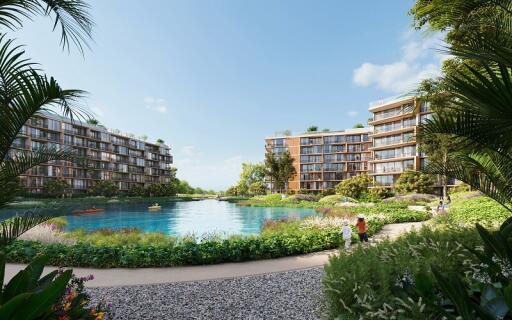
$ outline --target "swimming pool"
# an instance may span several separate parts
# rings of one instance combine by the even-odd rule
[[[213,200],[202,200],[200,201],[188,201],[163,204],[161,211],[151,212],[147,210],[148,204],[111,204],[104,206],[105,212],[94,214],[67,216],[68,223],[66,230],[84,229],[90,231],[105,228],[117,229],[124,228],[137,228],[146,232],[161,232],[165,234],[174,236],[190,234],[201,235],[209,233],[234,234],[257,234],[265,220],[286,218],[299,219],[316,214],[313,209],[297,208],[255,207],[240,206],[229,202]]]

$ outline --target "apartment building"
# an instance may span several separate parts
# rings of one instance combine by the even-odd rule
[[[369,121],[369,125],[373,126],[373,131],[370,135],[372,142],[371,148],[370,173],[373,179],[373,186],[379,186],[392,187],[402,172],[409,170],[419,170],[424,165],[425,157],[418,149],[416,138],[419,126],[432,116],[428,103],[419,101],[416,97],[409,96],[386,101],[381,101],[370,106],[369,110],[373,115],[373,119]]]
[[[372,146],[368,135],[373,132],[368,127],[359,129],[349,129],[340,131],[308,133],[297,135],[280,135],[273,137],[267,137],[265,141],[266,151],[278,155],[288,150],[293,158],[297,174],[288,182],[288,189],[293,190],[306,189],[312,191],[321,191],[334,188],[340,181],[368,171],[368,162],[371,153],[368,149]]]
[[[85,192],[89,188],[97,181],[104,180],[110,180],[116,183],[121,191],[126,191],[135,185],[146,186],[152,184],[170,182],[172,158],[170,147],[164,144],[151,143],[123,134],[116,130],[109,130],[102,126],[83,123],[49,113],[42,113],[28,121],[13,144],[13,148],[9,151],[11,156],[22,152],[46,148],[67,149],[72,150],[82,158],[72,161],[51,161],[33,168],[20,177],[27,190],[32,193],[41,193],[43,186],[48,179],[59,178],[65,179],[70,185],[75,193]]]

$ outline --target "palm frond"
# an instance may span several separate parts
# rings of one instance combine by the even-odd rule
[[[20,216],[17,216],[4,220],[0,222],[0,248],[5,246],[9,244],[23,234],[32,228],[40,224],[53,218],[53,216],[49,215],[43,215],[39,214],[35,211],[29,211]]]
[[[91,38],[93,23],[89,13],[90,7],[87,3],[81,0],[2,0],[0,3],[0,26],[4,26],[12,30],[22,27],[23,22],[23,18],[32,18],[36,16],[48,16],[54,19],[53,30],[60,29],[60,41],[63,48],[69,50],[71,42],[75,45],[79,51],[83,53],[84,45],[88,47],[88,42]]]
[[[70,150],[64,149],[60,150],[45,148],[43,148],[36,151],[30,151],[17,154],[12,157],[8,157],[7,159],[0,163],[0,183],[4,183],[11,181],[27,171],[29,169],[40,164],[46,163],[53,160],[73,160],[79,158]]]
[[[495,200],[510,211],[512,211],[512,162],[510,158],[499,153],[489,150],[482,152],[482,151],[469,154],[462,152],[452,155],[452,159],[447,166],[441,166],[437,163],[428,163],[424,172],[435,174],[445,174],[464,182]]]
[[[76,103],[85,95],[84,91],[72,89],[68,90],[62,89],[55,79],[41,75],[33,68],[33,63],[24,57],[24,51],[18,46],[13,46],[13,41],[0,36],[0,159],[3,159],[25,123],[40,111],[56,112],[56,110],[72,119],[86,117],[87,113]]]

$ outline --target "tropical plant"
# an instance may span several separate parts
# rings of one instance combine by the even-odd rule
[[[116,183],[112,181],[108,180],[99,180],[101,181],[96,181],[93,186],[89,189],[89,191],[92,195],[99,196],[112,197],[118,194],[119,190],[119,189]]]
[[[318,132],[318,126],[313,126],[315,125],[308,127],[306,131],[307,133]]]
[[[355,128],[364,128],[364,125],[361,123],[357,123],[352,127]]]
[[[448,170],[434,163],[427,165],[428,172],[439,173],[447,171],[449,175],[458,179],[481,191],[497,201],[511,212],[512,186],[512,80],[510,76],[512,69],[512,45],[510,40],[512,33],[512,4],[511,0],[483,1],[448,1],[458,10],[441,10],[441,2],[437,1],[429,3],[421,0],[421,7],[431,12],[417,16],[425,20],[420,26],[427,25],[438,28],[449,28],[449,53],[461,62],[442,77],[444,100],[444,108],[449,111],[444,116],[436,115],[423,126],[422,131],[427,135],[443,134],[452,136],[461,141],[461,149],[453,154]]]
[[[69,183],[65,180],[56,178],[58,179],[50,179],[44,182],[42,189],[43,190],[43,194],[50,197],[57,197],[55,198],[63,197],[70,193],[71,191],[71,187]]]
[[[89,118],[91,119],[87,119],[86,122],[87,123],[93,125],[99,125],[100,123],[97,119],[93,118]]]
[[[34,166],[53,160],[71,160],[75,156],[68,151],[44,147],[36,150],[22,152],[11,150],[13,143],[27,121],[42,111],[55,112],[59,109],[62,114],[72,119],[84,115],[74,103],[85,94],[80,90],[67,90],[60,87],[56,80],[41,73],[36,64],[29,60],[21,46],[14,45],[14,41],[10,39],[3,33],[0,37],[0,183],[0,208],[11,200],[14,194],[5,187],[18,180],[18,176]],[[40,279],[46,258],[36,258],[26,269],[18,273],[6,286],[0,285],[0,319],[31,319],[56,317],[54,305],[65,293],[71,274],[70,270],[58,275],[54,272]],[[71,42],[81,51],[90,37],[93,24],[88,13],[88,5],[80,0],[13,0],[0,2],[0,26],[11,30],[21,28],[24,18],[32,18],[38,16],[49,16],[54,18],[54,29],[59,28],[61,33],[61,46],[69,50]],[[2,221],[0,240],[2,250],[9,243],[34,226],[50,218],[39,214],[25,213],[27,214]],[[5,258],[0,253],[0,282],[4,280]],[[80,315],[86,304],[81,302],[76,307],[76,315]]]
[[[156,143],[159,144],[164,144],[164,140],[159,138],[159,139],[156,140]]]
[[[401,174],[397,180],[395,184],[395,191],[400,194],[413,193],[429,193],[433,192],[433,188],[435,181],[434,177],[432,175],[420,172],[410,170]]]
[[[341,181],[336,187],[336,193],[340,195],[357,199],[364,193],[367,192],[369,183],[372,181],[367,174],[363,173]]]

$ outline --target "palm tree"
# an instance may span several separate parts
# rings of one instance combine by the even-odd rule
[[[471,63],[467,63],[460,69],[448,75],[443,79],[446,111],[443,116],[437,115],[424,126],[422,130],[425,135],[443,134],[457,139],[461,142],[459,150],[452,154],[450,164],[446,169],[434,164],[427,166],[427,170],[434,173],[440,173],[447,169],[448,174],[476,188],[495,200],[512,212],[512,55],[512,48],[502,41],[475,35],[475,39],[462,46],[449,50],[452,55]],[[511,34],[512,11],[508,10],[502,16],[494,21],[496,30],[503,30],[503,34]],[[512,3],[508,2],[508,8],[512,7]]]
[[[77,102],[84,96],[84,92],[80,90],[67,90],[60,87],[56,80],[41,73],[36,64],[32,62],[26,57],[22,47],[15,45],[12,39],[7,39],[4,33],[0,38],[0,187],[0,207],[12,198],[13,194],[7,186],[15,182],[18,176],[34,166],[53,160],[68,160],[73,158],[73,154],[67,150],[45,149],[22,153],[16,153],[10,150],[13,143],[24,125],[28,120],[42,111],[59,112],[71,118],[83,117],[86,113],[78,107]],[[90,38],[93,24],[88,12],[89,6],[81,0],[11,0],[0,2],[0,25],[11,30],[21,28],[24,18],[31,18],[37,16],[48,16],[54,19],[54,29],[59,28],[61,35],[61,46],[69,51],[70,43],[77,47],[79,51],[83,53],[83,47]],[[49,218],[35,214],[29,213],[22,216],[3,221],[0,226],[0,245],[5,245],[32,227]]]

